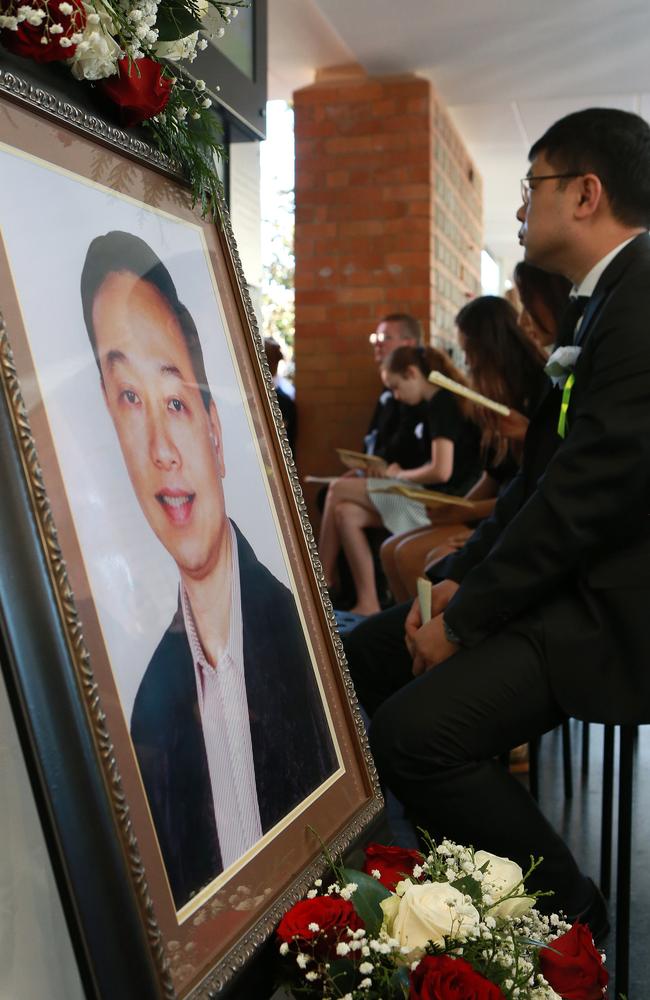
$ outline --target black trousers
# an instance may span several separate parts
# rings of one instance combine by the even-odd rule
[[[531,888],[555,891],[549,902],[540,902],[540,909],[575,913],[582,909],[589,886],[564,842],[549,824],[524,786],[495,759],[499,754],[557,726],[566,717],[554,699],[547,678],[543,636],[534,618],[526,619],[470,649],[461,649],[456,655],[414,680],[411,659],[404,643],[404,622],[410,602],[365,620],[343,640],[358,698],[371,718],[370,744],[381,779],[404,805],[411,820],[438,840],[445,837],[516,860],[526,871],[531,855],[545,859],[530,882]]]

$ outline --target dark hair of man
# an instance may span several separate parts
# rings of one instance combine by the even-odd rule
[[[96,296],[110,274],[130,273],[154,286],[164,298],[176,318],[189,353],[194,374],[205,408],[209,409],[212,397],[208,384],[201,345],[196,327],[188,310],[180,301],[172,278],[166,267],[144,240],[132,234],[120,231],[113,231],[93,239],[88,248],[80,281],[82,306],[85,324],[101,377],[103,378],[98,353],[93,318],[93,307]]]
[[[539,391],[540,371],[545,363],[545,357],[539,348],[519,328],[516,310],[506,299],[495,296],[480,296],[467,303],[456,316],[456,324],[465,339],[466,358],[471,375],[471,384],[480,393],[521,412],[528,412]],[[498,464],[505,457],[508,445],[498,434],[498,415],[484,407],[478,409],[478,418],[483,430],[482,443],[484,448],[493,448],[495,455],[494,464]]]
[[[537,325],[548,335],[550,340],[555,340],[562,316],[566,309],[572,284],[569,279],[562,275],[549,273],[525,261],[520,261],[515,266],[513,276],[522,304]],[[554,325],[549,329],[549,319]]]
[[[436,348],[429,346],[403,346],[395,349],[382,361],[381,368],[387,372],[404,377],[411,366],[417,368],[426,378],[432,371],[436,371],[457,382],[467,386],[467,380],[460,370],[456,367],[446,353]],[[464,397],[456,396],[455,401],[464,417],[473,417],[474,406]]]
[[[417,346],[423,343],[423,338],[422,326],[419,320],[409,314],[403,313],[391,313],[382,317],[379,323],[392,323],[399,324],[401,328],[400,333],[400,339],[405,340],[413,340]]]
[[[613,216],[622,224],[632,227],[650,228],[650,127],[644,119],[633,113],[611,108],[591,108],[565,116],[554,124],[530,148],[529,161],[542,153],[552,166],[554,171],[579,175],[593,173],[598,176],[607,195]]]

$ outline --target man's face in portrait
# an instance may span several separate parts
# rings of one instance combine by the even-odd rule
[[[99,289],[93,305],[93,321],[107,407],[115,427],[132,485],[149,525],[185,575],[200,580],[215,567],[227,524],[222,482],[225,473],[219,419],[213,401],[207,411],[196,381],[190,354],[175,313],[157,287],[129,272],[110,273]]]

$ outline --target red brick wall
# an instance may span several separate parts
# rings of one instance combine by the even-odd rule
[[[367,338],[382,314],[408,311],[421,320],[428,338],[435,309],[434,209],[435,131],[438,123],[437,104],[430,82],[411,76],[371,79],[359,72],[345,77],[330,77],[295,93],[296,185],[295,276],[296,312],[295,364],[299,423],[297,459],[301,474],[336,474],[341,468],[334,451],[336,447],[360,448],[374,401],[382,389]]]

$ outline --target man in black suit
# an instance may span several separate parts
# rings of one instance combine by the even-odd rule
[[[128,233],[113,232],[94,240],[88,249],[81,282],[84,317],[98,365],[104,397],[139,504],[152,530],[177,564],[180,579],[178,611],[154,653],[137,692],[131,722],[131,734],[176,908],[233,864],[336,769],[336,757],[294,597],[256,558],[252,548],[226,513],[223,485],[225,463],[218,412],[207,383],[199,336],[191,316],[178,298],[170,273],[144,241]]]
[[[650,126],[636,115],[609,109],[590,109],[559,120],[532,148],[518,216],[527,261],[570,278],[578,299],[560,336],[571,349],[563,387],[550,387],[530,425],[521,471],[466,546],[446,563],[446,579],[433,588],[431,623],[422,625],[417,604],[408,612],[399,608],[364,623],[347,638],[346,647],[359,698],[373,719],[369,739],[382,777],[421,826],[527,864],[530,854],[545,858],[533,881],[556,892],[548,906],[591,923],[596,933],[604,931],[607,919],[595,889],[523,787],[495,759],[498,754],[554,727],[569,716],[610,723],[650,723],[650,633],[647,622],[650,599],[650,373]],[[405,623],[407,648],[399,638],[399,627]]]

